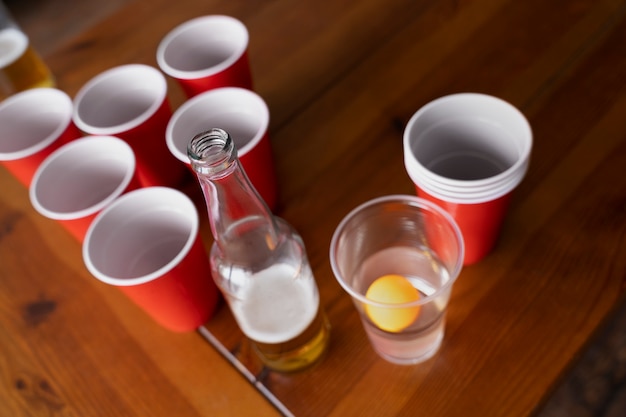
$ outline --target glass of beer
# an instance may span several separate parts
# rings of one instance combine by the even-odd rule
[[[4,5],[0,2],[0,99],[3,99],[17,92],[31,88],[44,87],[54,87],[55,83],[52,73],[32,46],[27,36],[18,26]]]

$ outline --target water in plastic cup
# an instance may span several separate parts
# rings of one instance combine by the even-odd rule
[[[357,207],[342,220],[333,235],[330,251],[331,266],[339,283],[351,296],[360,316],[364,329],[375,351],[386,360],[399,364],[413,364],[425,361],[437,352],[443,340],[446,312],[452,286],[459,274],[462,267],[464,248],[460,230],[449,214],[439,207],[425,200],[413,196],[393,195],[372,200]],[[389,300],[372,299],[369,289],[392,275],[407,285],[401,295],[409,294],[416,297],[409,300]],[[381,288],[385,296],[397,290],[391,282]]]

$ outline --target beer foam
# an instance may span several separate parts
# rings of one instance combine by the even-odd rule
[[[298,271],[285,264],[278,264],[249,277],[250,285],[241,300],[236,299],[231,301],[231,308],[242,331],[253,340],[264,343],[280,343],[285,342],[297,336],[305,330],[315,318],[319,304],[319,296],[312,276],[297,275]]]
[[[9,28],[0,31],[0,68],[4,68],[18,59],[26,50],[28,46],[28,39],[24,33],[14,28]]]

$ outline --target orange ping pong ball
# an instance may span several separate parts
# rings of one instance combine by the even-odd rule
[[[366,298],[376,302],[390,304],[401,304],[419,300],[420,295],[417,289],[413,287],[409,281],[403,276],[395,274],[389,274],[377,278],[369,287],[366,293]],[[391,332],[399,332],[413,323],[419,314],[420,310],[420,305],[416,306],[396,308],[392,306],[387,307],[365,304],[365,310],[367,315],[380,329]]]

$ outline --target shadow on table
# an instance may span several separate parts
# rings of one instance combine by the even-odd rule
[[[626,303],[624,303],[596,338],[582,357],[580,361],[554,393],[536,417],[626,417]]]

